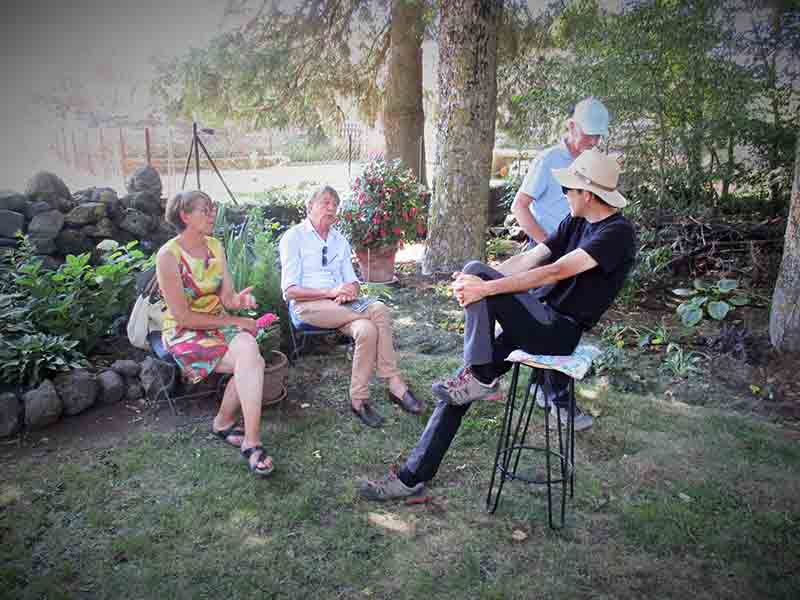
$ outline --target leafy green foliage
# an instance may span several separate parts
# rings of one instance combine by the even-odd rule
[[[351,98],[368,121],[373,121],[382,106],[381,71],[386,63],[389,47],[390,13],[385,3],[375,3],[364,0],[347,0],[343,2],[303,2],[305,6],[291,7],[273,3],[269,10],[261,10],[240,29],[219,35],[205,49],[193,49],[175,60],[159,65],[160,76],[154,90],[167,101],[169,113],[187,116],[197,113],[204,121],[218,124],[231,120],[247,123],[257,128],[294,125],[311,130],[331,127],[342,119],[341,98]]]
[[[26,333],[13,339],[0,334],[0,381],[9,383],[33,386],[45,379],[59,372],[87,366],[87,361],[78,348],[79,341],[60,335],[50,335],[38,332],[33,334]]]
[[[260,351],[262,357],[269,363],[274,351],[280,349],[281,339],[281,330],[279,324],[274,324],[258,331],[256,338]]]
[[[680,288],[672,290],[675,295],[688,299],[680,304],[677,308],[677,312],[685,326],[691,327],[695,326],[706,316],[719,321],[724,319],[736,307],[748,304],[751,300],[748,296],[738,293],[739,281],[730,279],[720,279],[717,283],[711,284],[696,278],[693,283],[694,288]]]
[[[103,256],[99,265],[91,265],[89,253],[76,256],[68,255],[64,264],[55,270],[46,269],[28,239],[23,236],[17,249],[4,257],[0,268],[0,317],[0,380],[16,384],[35,385],[53,373],[86,365],[85,356],[108,331],[117,317],[129,312],[135,296],[135,273],[149,262],[133,242]]]
[[[362,175],[354,180],[351,199],[341,208],[339,227],[349,240],[354,249],[380,247],[398,242],[411,241],[425,235],[425,209],[420,187],[410,169],[404,169],[399,161],[390,161],[376,160],[367,164]]]
[[[89,352],[107,331],[116,317],[130,311],[135,295],[135,274],[146,260],[144,254],[136,248],[136,241],[102,257],[102,263],[94,267],[90,262],[91,254],[68,255],[64,263],[55,271],[46,270],[39,259],[25,251],[15,254],[16,268],[15,286],[25,297],[23,302],[38,330],[49,334],[66,336],[77,341],[82,352]]]
[[[595,0],[579,0],[553,9],[550,44],[566,52],[543,53],[535,47],[529,60],[519,61],[529,68],[518,77],[527,83],[511,101],[512,130],[517,139],[544,143],[560,136],[568,109],[584,96],[594,94],[602,99],[612,113],[610,147],[624,152],[625,182],[632,198],[650,205],[693,204],[708,198],[727,198],[734,184],[741,186],[754,165],[771,170],[793,163],[792,141],[797,124],[797,69],[790,66],[797,51],[799,22],[797,9],[786,7],[782,14],[758,11],[735,0],[658,0],[625,2],[619,12],[607,11]],[[747,146],[753,151],[746,155],[736,150]]]
[[[282,330],[288,336],[288,312],[282,296],[281,285],[280,264],[277,237],[280,225],[266,217],[264,207],[251,207],[243,223],[236,225],[227,222],[225,208],[220,206],[215,227],[223,241],[229,271],[235,290],[240,291],[250,286],[258,306],[255,317],[267,312],[277,313],[281,320],[279,325],[262,330],[259,344],[262,349],[262,356],[268,361],[272,355],[270,350],[279,348]]]
[[[697,374],[702,373],[702,361],[708,358],[704,354],[697,352],[684,350],[681,346],[676,343],[668,343],[666,354],[660,368],[676,377],[685,378],[693,374]]]

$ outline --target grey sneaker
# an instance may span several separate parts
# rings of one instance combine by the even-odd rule
[[[362,480],[359,485],[358,491],[361,496],[369,500],[380,501],[399,499],[415,495],[421,492],[425,484],[421,482],[412,487],[408,487],[399,479],[394,471],[390,471],[388,475],[382,479],[378,480]]]
[[[431,386],[434,396],[451,404],[460,406],[468,404],[477,400],[487,399],[499,390],[499,378],[495,378],[490,384],[483,384],[474,376],[470,367],[465,367],[460,370],[454,378],[442,383],[436,383]]]
[[[590,414],[586,413],[576,404],[575,408],[574,425],[575,432],[583,431],[592,427],[593,425],[593,418]],[[553,427],[557,426],[558,421],[557,420],[556,410],[560,411],[561,420],[562,426],[565,427],[568,419],[569,413],[568,409],[564,408],[558,408],[554,405],[552,405],[550,413],[550,426]]]

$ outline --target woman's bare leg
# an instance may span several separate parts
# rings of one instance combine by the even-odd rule
[[[218,372],[231,372],[235,375],[229,385],[235,385],[235,393],[226,391],[223,401],[226,411],[225,415],[229,415],[229,405],[225,404],[226,400],[232,402],[236,397],[244,419],[245,435],[241,445],[242,450],[261,445],[260,430],[263,378],[265,364],[254,337],[248,333],[240,333],[234,337],[229,346],[228,351],[217,366]],[[261,468],[267,468],[271,463],[271,458],[259,456],[255,453],[251,458],[251,462]]]
[[[215,432],[223,431],[234,425],[237,421],[240,407],[240,401],[235,383],[235,377],[231,377],[226,385],[218,413],[214,419],[212,427]],[[229,444],[239,447],[244,439],[244,435],[232,435],[225,439]]]

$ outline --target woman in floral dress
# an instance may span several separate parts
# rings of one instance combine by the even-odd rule
[[[275,466],[261,444],[260,431],[264,362],[255,339],[256,323],[254,319],[230,315],[225,311],[255,308],[255,300],[248,288],[238,293],[234,290],[221,243],[212,234],[217,210],[209,196],[199,191],[180,192],[167,202],[166,218],[180,232],[159,250],[156,263],[158,282],[167,307],[162,331],[163,341],[187,379],[195,384],[214,372],[234,373],[225,390],[220,408],[211,425],[211,433],[230,444],[239,447],[253,474],[268,476]],[[244,431],[235,427],[240,408],[244,419]]]

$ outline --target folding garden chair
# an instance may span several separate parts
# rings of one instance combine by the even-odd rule
[[[191,392],[184,392],[184,387],[191,384],[184,384],[179,375],[179,368],[172,355],[166,348],[163,343],[160,331],[149,331],[148,336],[148,343],[155,359],[161,363],[164,368],[156,369],[156,389],[154,395],[156,401],[166,401],[169,405],[173,414],[177,414],[176,401],[213,395],[221,397],[224,392],[225,386],[232,375],[226,374],[220,375],[214,389]]]
[[[306,337],[321,337],[335,335],[342,335],[338,329],[332,329],[317,327],[300,321],[291,309],[287,309],[289,316],[289,326],[292,348],[290,355],[290,359],[293,363],[298,359],[301,353],[306,348]]]

